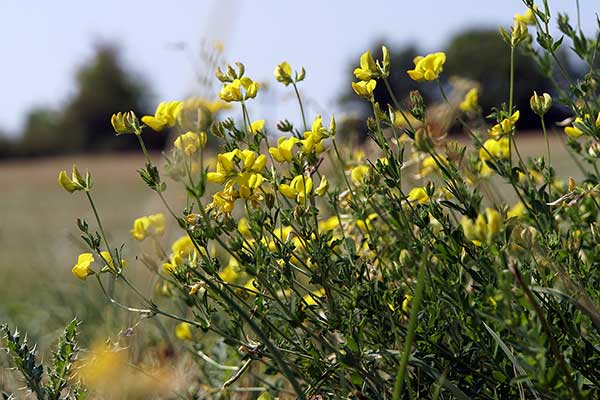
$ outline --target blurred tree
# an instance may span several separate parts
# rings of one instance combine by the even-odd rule
[[[116,138],[109,119],[114,112],[133,110],[140,115],[152,112],[148,104],[149,92],[147,85],[138,77],[123,67],[117,47],[105,43],[97,46],[93,57],[82,65],[77,72],[75,92],[60,111],[42,107],[35,108],[29,112],[20,140],[16,147],[16,154],[23,156],[35,156],[57,154],[72,152],[91,152],[136,149],[139,145],[134,135]],[[166,135],[151,134],[145,135],[146,146],[150,148],[162,148],[166,140]]]
[[[15,146],[14,140],[9,137],[7,133],[0,131],[0,159],[8,157],[14,154],[14,144]]]
[[[16,150],[20,156],[52,155],[71,151],[75,151],[79,149],[81,145],[81,140],[70,132],[65,132],[61,136],[61,123],[62,115],[57,111],[44,107],[36,107],[28,112],[20,140],[17,144]]]
[[[398,101],[403,102],[407,99],[410,91],[419,89],[426,101],[430,98],[430,85],[420,85],[408,77],[405,71],[414,67],[413,60],[419,54],[418,50],[413,44],[399,49],[390,49],[391,57],[391,69],[388,81]],[[339,130],[342,135],[347,134],[348,138],[355,138],[360,141],[364,141],[366,137],[365,117],[372,112],[370,104],[357,96],[348,84],[339,99],[340,104],[349,107],[355,112],[356,116],[349,117],[343,120]],[[387,104],[393,105],[393,101],[382,81],[379,81],[373,95],[385,112]],[[353,71],[358,65],[360,54],[357,54],[349,65],[346,82],[356,81]],[[380,44],[369,46],[374,58],[381,60],[382,56],[381,45],[386,42],[382,40],[375,42]]]
[[[445,78],[456,75],[478,81],[481,85],[481,92],[479,98],[479,102],[487,116],[492,107],[498,107],[504,102],[508,103],[510,66],[510,48],[503,40],[497,30],[476,29],[459,33],[451,39],[446,49],[447,59],[444,74]],[[539,118],[530,111],[529,100],[535,89],[538,93],[547,92],[552,92],[552,84],[540,71],[536,64],[527,56],[520,54],[517,49],[515,58],[514,106],[521,111],[521,118],[519,124],[520,128],[539,127]]]
[[[148,88],[140,78],[123,68],[117,48],[109,44],[102,44],[97,46],[96,51],[92,59],[82,66],[76,74],[76,92],[73,98],[66,105],[60,125],[63,132],[69,132],[69,136],[74,137],[76,142],[80,142],[82,151],[99,151],[117,149],[130,149],[139,146],[135,137],[128,135],[124,138],[116,139],[110,121],[110,117],[114,112],[133,110],[139,115],[150,112],[150,108],[147,102],[149,98]],[[165,135],[147,135],[145,138],[147,146],[151,148],[162,147],[165,141]]]
[[[493,107],[499,107],[504,102],[508,102],[509,88],[510,49],[496,29],[473,29],[457,33],[449,42],[445,49],[447,60],[441,79],[446,81],[452,76],[458,76],[477,81],[481,84],[479,102],[484,111],[484,115],[488,115]],[[539,128],[539,118],[530,111],[529,100],[535,89],[538,93],[547,92],[554,94],[554,89],[549,79],[542,74],[535,62],[517,50],[515,54],[515,70],[514,105],[521,111],[520,128]],[[396,96],[401,103],[405,101],[411,90],[418,89],[427,103],[433,100],[439,101],[440,97],[436,85],[431,83],[416,83],[409,78],[406,71],[414,67],[414,56],[426,54],[413,45],[396,49],[390,48],[392,58],[390,75],[388,79]],[[372,112],[369,103],[358,97],[348,84],[338,101],[357,116],[347,118],[338,131],[342,134],[347,133],[348,138],[364,140],[366,129],[364,117]],[[393,104],[383,83],[379,80],[375,92],[375,97],[385,111],[387,104]],[[553,107],[548,115],[549,120],[562,120],[566,115],[564,110]],[[358,65],[359,53],[350,62],[347,75],[347,81],[356,80],[352,73]],[[381,45],[373,45],[369,47],[376,59],[381,59]],[[574,78],[579,76],[566,58],[562,61]],[[386,41],[379,40],[374,43],[385,43]],[[556,79],[560,83],[561,79],[558,75]]]

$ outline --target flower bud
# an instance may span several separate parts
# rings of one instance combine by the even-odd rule
[[[373,92],[376,86],[376,81],[372,79],[367,81],[352,82],[352,87],[356,94],[361,97],[367,99],[373,99]]]
[[[428,132],[424,128],[419,128],[415,133],[415,145],[416,149],[425,152],[433,148],[433,142]]]
[[[553,99],[548,93],[544,93],[541,97],[534,91],[533,95],[530,99],[530,105],[533,112],[538,115],[542,116],[546,114],[552,105]]]
[[[526,25],[522,22],[518,20],[515,20],[512,28],[511,29],[511,41],[510,43],[512,47],[516,47],[523,41],[528,38],[529,33]]]
[[[593,143],[588,150],[588,153],[591,157],[596,158],[600,158],[600,143]]]
[[[275,77],[277,81],[282,83],[286,86],[293,83],[292,76],[292,68],[288,62],[284,61],[277,66],[274,72]]]
[[[119,112],[112,115],[111,119],[111,123],[117,135],[131,133],[138,134],[142,131],[138,128],[140,127],[139,121],[137,117],[133,111],[127,112]]]

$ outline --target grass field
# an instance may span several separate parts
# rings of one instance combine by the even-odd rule
[[[158,200],[142,183],[136,171],[145,162],[140,155],[73,156],[40,160],[5,162],[0,164],[0,211],[0,280],[3,284],[0,293],[0,320],[19,326],[44,345],[53,340],[65,324],[76,315],[84,321],[84,329],[97,334],[114,332],[97,332],[98,327],[108,330],[118,327],[124,329],[134,316],[124,314],[108,304],[92,280],[82,282],[73,277],[70,271],[79,253],[86,250],[76,227],[76,217],[83,217],[95,228],[95,224],[85,197],[79,193],[71,195],[62,190],[56,182],[57,172],[62,169],[69,170],[74,161],[83,170],[87,168],[91,171],[95,182],[94,197],[106,228],[115,243],[125,243],[125,254],[132,271],[142,271],[137,278],[148,292],[152,289],[148,276],[139,263],[131,259],[137,252],[139,244],[132,240],[129,233],[133,219],[141,215],[164,211]],[[579,176],[577,169],[556,136],[552,141],[553,162],[560,177]],[[540,136],[529,135],[518,141],[524,155],[545,154],[545,145]],[[507,199],[513,198],[507,185]],[[115,324],[106,324],[108,319]]]
[[[12,326],[17,325],[44,346],[51,342],[68,321],[77,316],[84,321],[84,331],[94,332],[109,319],[120,318],[132,318],[109,306],[92,279],[82,282],[73,277],[70,271],[79,253],[87,250],[80,238],[76,223],[77,217],[85,218],[92,228],[96,225],[85,197],[81,193],[67,194],[57,183],[57,172],[62,169],[69,170],[75,161],[81,170],[89,169],[94,179],[94,198],[106,228],[114,243],[125,243],[124,256],[136,254],[139,244],[133,241],[129,233],[133,219],[141,215],[162,211],[159,202],[143,184],[136,171],[144,164],[143,156],[118,154],[98,156],[71,156],[60,158],[0,163],[0,211],[0,280],[3,284],[0,293],[0,321],[6,321]],[[132,270],[137,267],[135,260],[128,260]],[[108,326],[124,326],[122,320]]]

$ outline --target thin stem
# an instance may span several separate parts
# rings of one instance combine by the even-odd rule
[[[420,304],[425,286],[425,276],[427,253],[424,253],[418,271],[416,292],[412,302],[411,310],[408,325],[408,329],[401,360],[396,377],[392,398],[394,400],[398,400],[402,392],[407,366],[413,341],[414,341]]]
[[[111,248],[106,235],[103,227],[97,210],[89,191],[86,190],[85,192],[91,206],[100,230],[101,234],[101,235],[109,253],[110,255],[111,251]]]
[[[308,128],[305,116],[303,105],[299,91],[295,82],[292,82],[293,87],[298,101],[302,117],[305,132],[306,131],[308,131]]]
[[[547,159],[547,164],[549,169],[550,169],[552,165],[550,153],[550,148],[548,136],[543,115],[541,117],[540,115],[541,123],[542,127],[546,145]],[[551,193],[552,182],[550,182],[548,186],[548,192],[550,201],[552,196]]]

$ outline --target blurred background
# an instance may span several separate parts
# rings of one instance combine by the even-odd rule
[[[0,2],[3,62],[0,66],[0,252],[0,321],[20,326],[43,344],[52,340],[65,323],[76,315],[84,321],[84,331],[107,335],[138,323],[138,317],[122,313],[107,304],[93,282],[80,282],[70,274],[78,253],[85,251],[74,221],[80,215],[92,221],[85,198],[64,193],[56,182],[57,172],[75,162],[83,169],[90,169],[95,179],[96,201],[114,242],[125,242],[125,255],[135,256],[141,249],[128,235],[134,217],[162,211],[154,196],[142,185],[135,170],[144,166],[133,135],[116,138],[110,125],[112,112],[134,110],[139,115],[152,114],[158,102],[196,96],[214,100],[219,92],[213,66],[242,60],[249,76],[263,84],[260,94],[251,106],[253,117],[266,119],[273,132],[275,123],[284,117],[296,122],[300,119],[292,93],[273,80],[273,69],[284,59],[296,69],[306,67],[307,77],[301,86],[310,116],[319,113],[348,121],[344,140],[355,142],[364,134],[365,103],[351,92],[352,71],[361,53],[370,48],[377,57],[381,43],[389,46],[393,57],[391,83],[403,97],[418,86],[405,75],[416,55],[434,51],[445,51],[448,59],[443,78],[459,75],[481,83],[480,103],[487,112],[508,97],[509,50],[498,33],[499,26],[509,27],[515,14],[526,11],[521,0],[470,0],[405,2],[373,0],[367,3],[355,0],[286,2],[275,0],[251,1],[231,0],[159,2],[154,0],[106,1],[99,2],[8,0]],[[517,59],[516,105],[521,111],[520,129],[531,129],[530,150],[539,146],[536,123],[528,111],[532,91],[553,93],[550,84],[523,55]],[[587,35],[596,28],[597,0],[582,0],[581,26]],[[145,138],[157,161],[167,142],[167,133],[146,132]],[[576,0],[555,0],[551,5],[575,17]],[[434,86],[418,85],[427,101],[436,101]],[[565,62],[574,77],[583,73],[582,67],[567,57]],[[555,122],[567,116],[566,111],[555,107],[550,117]],[[378,101],[386,102],[385,93],[376,92]],[[141,266],[131,259],[132,272]],[[144,289],[152,290],[152,282],[147,281]]]

